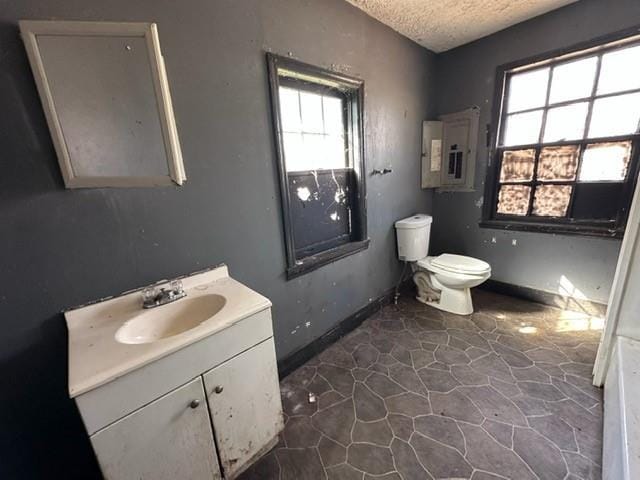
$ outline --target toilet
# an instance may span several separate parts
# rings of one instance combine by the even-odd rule
[[[413,279],[417,287],[417,300],[438,309],[456,314],[465,315],[473,313],[473,307],[470,289],[481,284],[491,276],[491,267],[487,262],[471,257],[447,253],[436,256],[427,256],[428,252],[432,217],[424,214],[418,214],[395,222],[399,259],[406,262],[410,262],[413,273]]]

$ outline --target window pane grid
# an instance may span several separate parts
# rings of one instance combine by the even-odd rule
[[[505,112],[504,116],[507,117],[518,114],[527,113],[541,110],[547,107],[551,108],[572,105],[578,103],[586,102],[591,100],[595,100],[621,96],[640,92],[640,88],[636,88],[638,89],[626,90],[612,93],[596,94],[589,96],[577,98],[574,99],[556,102],[551,102],[547,105],[521,110],[517,110]]]
[[[640,63],[640,45],[637,41],[572,58],[551,60],[543,67],[524,68],[506,75],[496,150],[496,186],[493,199],[493,215],[532,222],[618,225],[621,220],[620,212],[614,217],[584,217],[586,192],[594,192],[595,196],[589,198],[594,202],[602,188],[612,188],[624,193],[637,168],[637,147],[640,143],[640,75],[633,75],[633,64],[628,64],[624,75],[638,77],[638,80],[618,79],[607,68],[607,61],[620,71],[620,60],[607,60],[610,53],[630,50]],[[573,218],[574,203],[576,207],[577,218]],[[604,77],[607,83],[605,87],[600,84]],[[529,152],[534,152],[533,166]],[[536,86],[531,80],[535,78],[539,81]],[[576,205],[577,194],[581,198]],[[543,101],[541,88],[545,92]]]
[[[496,208],[495,212],[499,216],[507,216],[516,215],[520,217],[540,219],[540,216],[534,214],[536,193],[540,187],[555,186],[559,189],[563,187],[570,188],[567,207],[563,215],[548,217],[547,220],[553,220],[570,219],[576,191],[576,185],[583,184],[608,184],[616,183],[622,186],[629,176],[631,159],[633,155],[633,144],[629,139],[625,142],[605,142],[589,140],[589,141],[574,142],[569,145],[578,148],[576,163],[572,170],[575,170],[574,178],[565,180],[542,178],[540,172],[540,159],[542,150],[555,147],[546,145],[538,145],[533,148],[521,149],[521,147],[512,148],[498,148],[499,163],[498,168],[499,176],[495,202]],[[613,144],[618,148],[627,150],[625,159],[626,163],[619,168],[623,173],[619,178],[604,180],[580,179],[584,153],[593,148],[601,147],[606,148]],[[505,154],[515,151],[535,150],[535,157],[533,168],[532,180],[511,180],[505,179],[505,173],[503,167],[505,159]],[[516,214],[509,211],[500,211],[501,191],[505,187],[509,188],[512,186],[526,187],[529,195],[529,201],[526,212]]]
[[[538,143],[542,143],[543,139],[544,133],[546,129],[549,108],[548,108],[552,82],[555,65],[552,65],[549,71],[549,77],[547,80],[545,102],[545,108],[543,109],[542,118],[540,129],[538,136]],[[534,179],[537,167],[539,152],[539,148],[536,152],[536,160],[534,166]],[[532,188],[531,196],[533,197],[533,190]],[[531,202],[530,203],[530,211],[531,209]],[[528,215],[531,213],[529,211]]]
[[[344,100],[340,97],[307,91],[303,89],[288,87],[279,87],[285,160],[287,171],[306,171],[341,168],[349,168],[351,162],[346,142],[347,135],[345,121]]]
[[[536,89],[533,96],[540,98],[540,87],[544,86],[546,93],[543,104],[527,104],[525,100],[514,100],[512,88],[523,88],[512,85],[518,77],[542,72],[539,66],[529,71],[510,73],[507,77],[507,85],[500,127],[499,145],[505,147],[552,143],[552,141],[545,141],[547,122],[550,110],[557,112],[560,108],[585,104],[587,109],[586,116],[574,109],[580,118],[584,118],[584,128],[581,135],[575,135],[567,140],[598,139],[637,134],[640,121],[640,112],[633,110],[629,112],[626,124],[627,130],[619,130],[619,134],[600,128],[600,133],[596,130],[591,133],[595,125],[608,125],[613,112],[617,113],[615,102],[617,97],[623,105],[629,100],[633,100],[640,105],[640,86],[627,83],[633,88],[625,88],[615,91],[606,90],[599,93],[599,82],[603,74],[603,59],[612,51],[606,51],[577,60],[559,60],[551,63],[546,69],[548,73],[545,81],[540,74],[538,80],[545,83]],[[596,60],[592,75],[592,85],[589,95],[560,101],[551,101],[555,70],[592,58]],[[611,106],[608,112],[601,107],[598,112],[601,117],[597,123],[594,118],[594,104],[604,106],[607,98]],[[640,59],[640,46],[627,46],[621,49],[637,50]],[[512,108],[513,104],[525,106],[525,108]],[[531,81],[524,83],[531,89]],[[536,143],[533,133],[537,133],[538,139]],[[626,94],[631,97],[623,98]],[[537,118],[541,112],[541,118]],[[575,132],[579,131],[577,126]]]
[[[583,132],[584,136],[588,135],[593,115],[593,108],[598,87],[599,79],[601,74],[602,60],[602,55],[597,55],[597,61],[595,75],[592,88],[591,95],[594,99],[588,103],[588,109]],[[582,155],[584,151],[585,146],[583,144],[581,150],[581,154],[578,160],[578,171],[580,170]]]

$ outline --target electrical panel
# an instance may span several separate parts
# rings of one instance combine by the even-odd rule
[[[437,188],[441,191],[472,191],[474,187],[475,166],[479,120],[479,107],[474,107],[452,114],[442,115],[438,121],[423,121],[422,162],[422,188]]]

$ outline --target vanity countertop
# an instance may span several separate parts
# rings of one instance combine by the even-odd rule
[[[118,342],[115,337],[117,331],[126,322],[134,318],[142,312],[141,293],[137,291],[65,312],[65,316],[68,329],[69,359],[69,395],[75,397],[111,381],[119,377],[228,327],[249,316],[270,307],[271,301],[228,276],[227,266],[221,266],[212,270],[186,277],[182,279],[186,297],[175,302],[188,301],[199,296],[215,294],[225,297],[226,302],[220,311],[197,326],[182,333],[150,343],[128,344]],[[145,311],[147,316],[155,312],[161,316],[164,306],[159,306]]]

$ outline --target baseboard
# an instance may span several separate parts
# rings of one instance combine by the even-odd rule
[[[479,288],[501,294],[524,299],[530,301],[547,305],[566,310],[583,312],[593,316],[605,316],[607,305],[601,303],[588,300],[575,298],[532,288],[507,283],[491,279],[489,279],[478,287]]]
[[[369,303],[351,315],[341,321],[327,332],[293,353],[278,362],[279,377],[282,379],[315,356],[320,353],[332,344],[362,324],[363,321],[378,311],[384,306],[392,302],[394,295],[394,289],[391,289]]]

